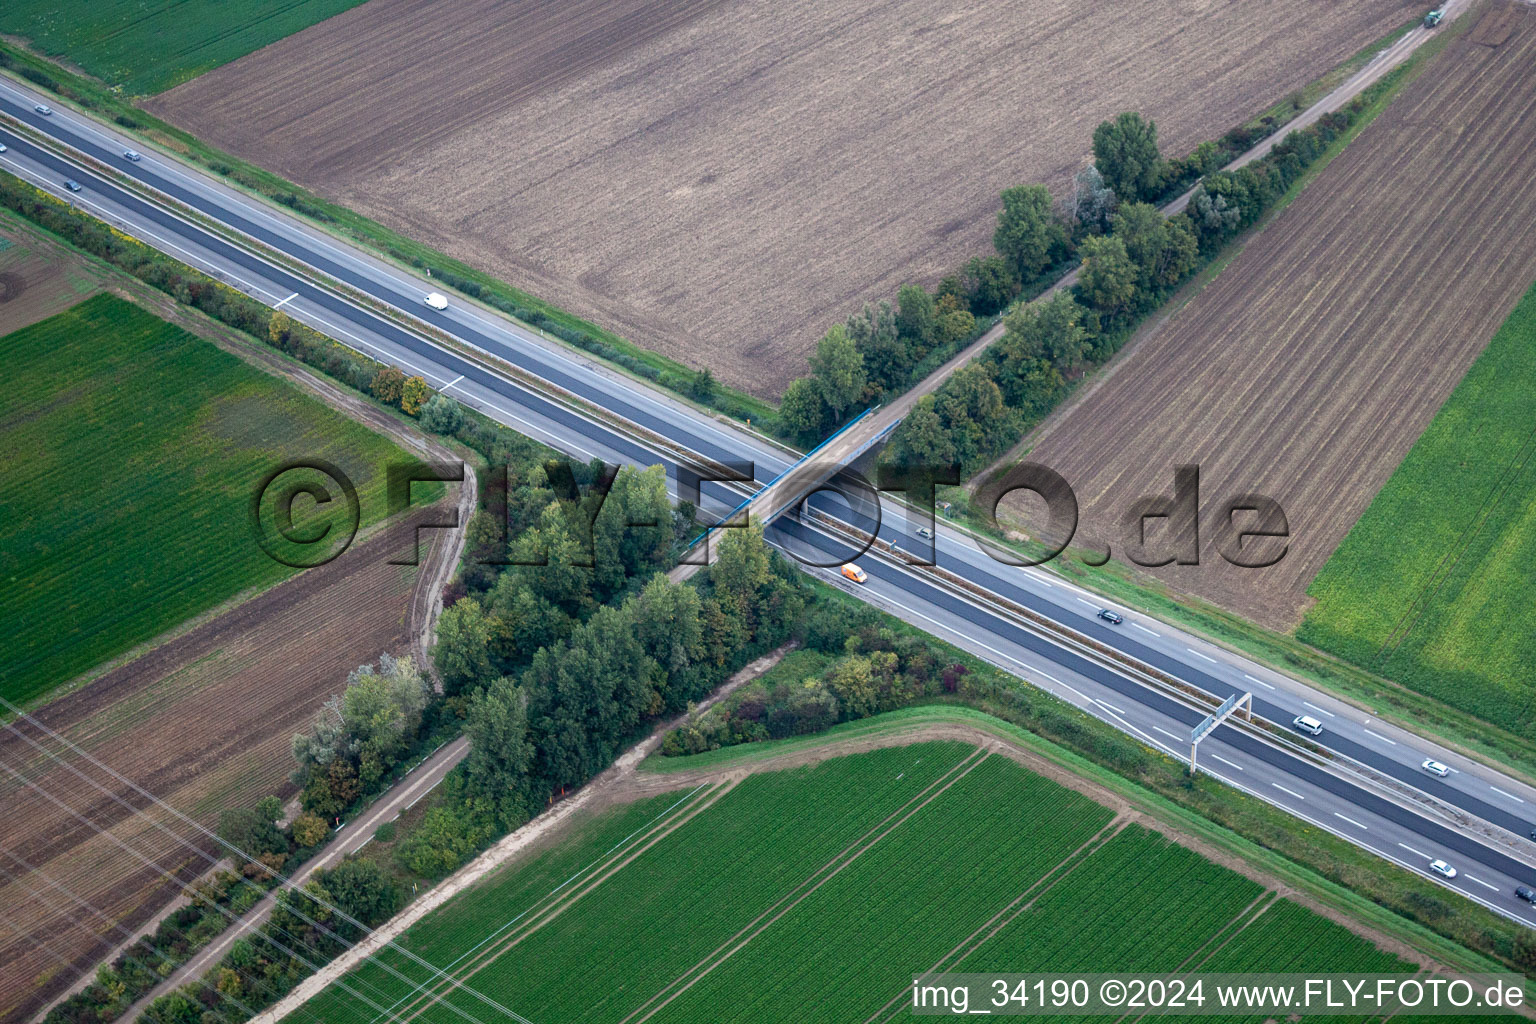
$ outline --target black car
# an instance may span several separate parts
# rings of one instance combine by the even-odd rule
[[[65,187],[72,192],[77,192],[81,191],[82,186],[77,182],[71,179],[65,181]]]
[[[1123,623],[1124,620],[1122,615],[1108,608],[1103,608],[1098,611],[1098,617],[1112,624],[1118,625]]]
[[[1515,895],[1520,899],[1528,903],[1536,904],[1536,891],[1529,887],[1524,886],[1516,887]]]

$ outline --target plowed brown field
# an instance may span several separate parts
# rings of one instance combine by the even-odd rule
[[[35,713],[36,719],[80,749],[81,754],[28,722],[0,732],[0,905],[0,1021],[15,1022],[74,978],[70,965],[89,968],[128,936],[120,927],[134,926],[211,865],[199,852],[213,847],[195,831],[112,776],[117,773],[209,828],[222,808],[249,804],[269,793],[289,795],[290,741],[356,665],[407,647],[406,606],[416,569],[386,564],[409,535],[407,523],[204,624]]]
[[[999,190],[1026,181],[1063,185],[1086,162],[1093,125],[1121,110],[1136,108],[1157,119],[1166,151],[1180,152],[1284,97],[1422,9],[1414,0],[1304,0],[1286,5],[1202,0],[1133,5],[1120,0],[869,0],[856,4],[730,0],[532,0],[514,5],[492,0],[374,0],[151,100],[153,110],[234,152],[644,344],[758,394],[773,395],[804,369],[803,357],[827,325],[909,280],[931,281],[989,246]]]
[[[1263,571],[1230,567],[1207,543],[1199,565],[1153,570],[1160,579],[1277,628],[1293,627],[1307,605],[1306,588],[1536,275],[1536,117],[1536,6],[1514,4],[1491,8],[1471,33],[1456,40],[1210,284],[1166,324],[1139,340],[1117,367],[1046,427],[1029,456],[1063,473],[1078,492],[1084,532],[1119,546],[1120,518],[1140,494],[1171,494],[1174,466],[1192,462],[1201,466],[1202,539],[1212,538],[1219,498],[1254,489],[1280,501],[1294,536],[1284,560]]]

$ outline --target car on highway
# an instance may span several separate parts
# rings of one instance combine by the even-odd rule
[[[843,577],[853,582],[860,584],[866,583],[868,578],[867,573],[852,563],[848,563],[841,566],[840,572]]]
[[[1445,861],[1440,859],[1436,859],[1431,862],[1430,869],[1448,879],[1456,878],[1458,871]]]
[[[1293,722],[1293,727],[1300,731],[1305,732],[1313,736],[1319,736],[1323,731],[1322,723],[1317,719],[1306,715],[1296,716]]]
[[[1536,904],[1536,890],[1526,886],[1519,886],[1515,890],[1516,897],[1528,903]]]
[[[1450,769],[1442,763],[1432,759],[1426,759],[1421,763],[1421,768],[1430,773],[1440,777],[1446,777],[1450,773]]]
[[[434,309],[441,310],[445,310],[448,306],[448,300],[443,294],[436,292],[431,292],[424,299],[425,304]]]
[[[1098,617],[1112,624],[1117,625],[1122,624],[1124,620],[1122,615],[1109,608],[1101,608],[1097,613]]]
[[[133,162],[138,162],[142,159],[141,154],[134,150],[128,149],[123,152],[122,156],[126,159]]]
[[[8,147],[1,143],[0,144],[0,153],[8,152]]]
[[[926,539],[931,539],[935,536],[933,530],[927,527],[920,527],[916,532],[919,537]]]
[[[77,192],[81,191],[82,187],[79,183],[72,179],[69,179],[64,182],[65,187],[72,192]]]
[[[44,116],[51,116],[53,112],[50,107],[40,104],[34,108],[37,113]]]

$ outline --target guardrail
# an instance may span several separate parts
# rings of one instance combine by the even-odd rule
[[[637,438],[648,447],[708,474],[726,472],[722,464],[479,348],[466,343],[450,333],[332,277],[275,248],[239,232],[174,198],[5,114],[0,114],[0,124],[63,160],[82,166],[133,195],[251,255],[305,279],[313,285],[406,331],[449,350],[485,370],[552,401],[589,420],[601,422]],[[323,326],[314,328],[335,342],[377,363],[379,358],[331,335]],[[219,275],[194,267],[196,271],[242,291]],[[144,245],[158,249],[154,242],[139,238]],[[132,226],[124,223],[121,228],[132,235]],[[169,258],[185,263],[177,256],[167,253]]]
[[[943,568],[915,562],[890,552],[888,543],[813,508],[808,514],[826,529],[911,572],[944,589],[983,604],[1032,633],[1125,676],[1205,715],[1218,709],[1223,699],[1022,605],[995,594]],[[1526,838],[1473,816],[1356,759],[1302,739],[1285,726],[1253,713],[1249,719],[1228,719],[1227,725],[1279,748],[1322,769],[1367,786],[1390,799],[1431,814],[1464,831],[1473,832],[1497,844],[1529,864],[1532,859]]]

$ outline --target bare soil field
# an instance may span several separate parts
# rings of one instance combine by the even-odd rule
[[[109,275],[103,268],[58,244],[6,212],[0,220],[0,337],[69,309],[103,287]]]
[[[28,722],[0,731],[0,791],[6,811],[0,827],[0,920],[0,1021],[16,1021],[72,979],[71,964],[89,968],[126,936],[117,925],[132,927],[211,865],[200,853],[212,844],[90,760],[94,759],[209,828],[222,808],[250,803],[269,793],[289,795],[290,741],[356,665],[407,647],[406,609],[416,569],[386,564],[408,534],[394,528],[319,569],[309,570],[35,712],[36,719],[84,753],[77,752]]]
[[[1060,188],[1087,162],[1093,125],[1124,109],[1138,109],[1157,120],[1165,151],[1175,154],[1248,118],[1421,11],[1408,0],[1309,1],[1287,6],[1188,0],[1162,4],[876,0],[854,5],[726,0],[497,3],[492,0],[374,0],[150,100],[150,109],[238,154],[628,337],[758,395],[774,396],[804,368],[803,357],[828,325],[908,281],[931,282],[989,246],[1000,189],[1039,180]]]
[[[1121,517],[1141,495],[1172,495],[1174,466],[1200,465],[1202,564],[1151,570],[1159,579],[1275,628],[1294,628],[1308,604],[1306,589],[1536,275],[1536,192],[1525,185],[1536,178],[1536,76],[1536,6],[1496,4],[1465,36],[1453,41],[1396,100],[1209,284],[1165,324],[1144,333],[1117,364],[1033,438],[1029,457],[1063,473],[1077,492],[1084,536],[1111,543],[1121,558]],[[1286,557],[1269,569],[1241,569],[1224,562],[1212,545],[1221,499],[1256,490],[1281,502],[1293,536]]]

